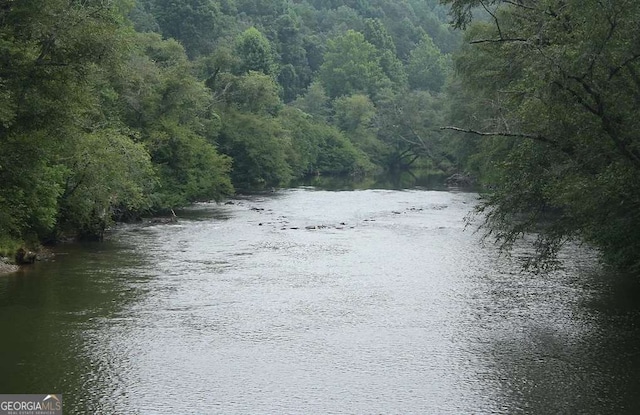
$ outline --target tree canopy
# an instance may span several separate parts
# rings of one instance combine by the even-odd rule
[[[487,231],[507,248],[524,235],[536,234],[540,265],[548,264],[565,241],[578,240],[599,247],[605,260],[626,269],[640,270],[640,140],[637,135],[640,104],[640,4],[630,0],[595,1],[559,0],[464,0],[268,1],[156,0],[4,2],[0,6],[0,248],[75,236],[97,238],[115,220],[129,220],[203,200],[220,200],[237,190],[283,185],[306,175],[329,174],[361,175],[388,169],[407,169],[417,165],[448,174],[456,172],[478,178],[488,190],[480,207]]]
[[[637,74],[640,69],[640,35],[637,30],[640,8],[638,2],[621,0],[604,2],[554,1],[537,2],[531,1],[455,1],[445,2],[451,4],[456,25],[468,27],[465,46],[454,62],[462,80],[457,112],[465,122],[462,129],[476,136],[478,152],[467,158],[491,160],[480,165],[480,172],[496,189],[482,205],[489,231],[507,247],[525,233],[536,232],[539,259],[552,259],[561,245],[569,240],[587,241],[600,248],[606,261],[628,269],[640,270],[640,187],[640,139],[637,133],[640,120],[640,82]],[[488,19],[472,23],[471,18],[479,5]]]
[[[431,35],[435,51],[426,61],[443,62],[444,51],[451,51],[460,35],[448,28],[442,8],[437,2],[375,0],[352,2],[292,1],[132,0],[96,1],[4,1],[0,7],[0,249],[5,245],[31,244],[71,237],[99,238],[113,220],[131,220],[202,200],[220,200],[237,190],[286,184],[292,179],[315,174],[343,174],[360,175],[389,168],[390,155],[398,150],[389,134],[396,134],[388,125],[394,109],[385,103],[397,101],[411,89],[429,89],[430,74],[408,84],[409,56]],[[424,110],[417,105],[404,109],[416,117]],[[417,148],[411,154],[423,157]]]

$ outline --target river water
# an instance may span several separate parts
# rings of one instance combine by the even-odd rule
[[[500,256],[492,246],[484,246],[463,220],[477,201],[477,194],[450,191],[410,190],[328,191],[300,188],[240,198],[226,205],[200,204],[179,213],[179,224],[118,227],[104,243],[58,246],[56,259],[0,279],[0,393],[63,393],[65,414],[333,414],[484,414],[607,414],[640,413],[640,319],[637,285],[601,271],[590,252],[576,247],[562,252],[563,269],[538,275],[522,271],[519,264],[528,251],[523,247],[511,258]]]

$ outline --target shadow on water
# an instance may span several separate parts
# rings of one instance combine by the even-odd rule
[[[212,220],[219,221],[228,221],[233,215],[231,209],[223,203],[218,204],[206,203],[196,203],[189,207],[177,210],[176,213],[178,217],[178,221],[182,220],[197,221],[208,221]],[[230,204],[234,202],[226,202]]]
[[[127,269],[140,266],[142,261],[130,248],[113,241],[98,243],[73,244],[57,247],[55,261],[37,263],[18,272],[0,277],[0,356],[0,392],[5,393],[64,393],[64,413],[109,413],[109,407],[101,407],[103,400],[120,386],[115,367],[121,370],[126,367],[126,356],[98,352],[109,343],[108,333],[114,334],[126,308],[134,304],[144,292],[139,283],[145,276],[128,274]]]
[[[493,311],[508,314],[504,327],[493,327],[487,354],[493,362],[494,378],[501,393],[499,403],[502,413],[515,414],[636,414],[640,412],[640,285],[635,277],[617,275],[609,271],[591,269],[573,270],[572,275],[532,276],[533,281],[509,281],[499,281],[499,287],[511,293],[507,296],[493,294]]]

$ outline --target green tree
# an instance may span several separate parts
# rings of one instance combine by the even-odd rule
[[[439,92],[442,88],[445,81],[447,70],[447,56],[442,54],[429,35],[425,35],[410,55],[407,71],[409,84],[412,89],[428,90],[434,92]]]
[[[129,17],[134,26],[135,30],[139,32],[156,32],[160,33],[161,31],[160,27],[153,13],[154,0],[137,0],[129,15]]]
[[[325,119],[328,117],[330,111],[329,104],[329,99],[322,85],[316,81],[310,85],[304,95],[296,100],[292,105],[306,113],[318,118]]]
[[[292,142],[291,151],[289,155],[289,162],[296,177],[300,177],[321,174],[351,174],[360,173],[370,169],[371,165],[362,152],[357,149],[341,132],[321,119],[314,118],[298,109],[289,107],[282,111],[279,117],[282,124],[288,131]]]
[[[168,209],[199,200],[219,199],[233,191],[229,180],[230,160],[218,153],[214,144],[214,139],[217,133],[216,116],[212,111],[213,97],[210,90],[192,74],[194,66],[188,59],[182,46],[174,40],[162,40],[158,34],[137,34],[137,49],[134,49],[129,59],[125,77],[117,81],[116,89],[120,98],[123,121],[136,132],[139,140],[146,145],[159,178],[152,195],[155,208]]]
[[[350,96],[344,96],[336,99],[333,104],[334,113],[333,122],[350,140],[354,145],[366,154],[375,163],[380,165],[385,157],[386,149],[382,142],[377,139],[377,127],[373,121],[376,114],[376,108],[373,102],[366,95],[360,94],[355,94]]]
[[[104,128],[99,118],[101,93],[96,82],[102,71],[117,68],[121,50],[127,43],[127,32],[122,30],[127,9],[124,2],[87,1],[83,2],[53,0],[48,2],[5,2],[0,10],[0,95],[4,99],[0,105],[0,215],[0,238],[36,241],[49,235],[60,218],[60,199],[65,190],[65,181],[74,170],[71,157],[77,147]]]
[[[393,83],[396,89],[403,89],[406,85],[407,77],[402,62],[396,57],[396,48],[393,40],[382,23],[379,19],[367,19],[365,22],[364,35],[366,40],[377,48],[378,52],[380,65],[384,73]]]
[[[107,226],[111,224],[115,215],[133,211],[139,211],[151,208],[149,196],[155,184],[155,176],[149,155],[142,144],[133,142],[126,133],[112,129],[103,129],[85,135],[76,143],[68,161],[63,190],[60,196],[58,230],[64,233],[75,233],[84,238],[100,238]]]
[[[292,144],[288,162],[292,167],[295,175],[299,177],[320,174],[338,175],[351,174],[359,174],[371,171],[374,167],[363,152],[357,149],[354,145],[343,133],[333,126],[328,124],[322,119],[315,118],[298,109],[289,107],[281,112],[280,119],[282,124],[290,134]]]
[[[289,2],[286,0],[236,0],[238,10],[258,20],[263,24],[273,20],[283,15],[286,15],[289,7]]]
[[[507,248],[524,233],[535,231],[538,236],[536,246],[541,259],[552,259],[564,242],[573,239],[589,242],[600,248],[605,259],[624,268],[640,270],[640,187],[640,141],[636,132],[640,121],[640,85],[637,74],[640,69],[640,35],[636,29],[640,13],[640,4],[632,1],[584,2],[558,0],[545,2],[450,1],[458,26],[468,25],[473,7],[484,4],[490,17],[488,22],[471,26],[467,34],[470,45],[457,60],[456,65],[466,87],[482,97],[484,119],[462,129],[481,137],[494,137],[485,152],[496,149],[493,167],[496,189],[481,207],[492,234]]]
[[[372,120],[376,114],[376,110],[375,106],[368,96],[361,94],[356,94],[351,96],[344,96],[339,98],[334,101],[334,122],[342,131],[349,132],[355,132],[359,130],[367,130],[372,128]]]
[[[283,97],[285,102],[290,102],[311,82],[312,72],[307,59],[307,54],[304,44],[304,39],[301,33],[300,26],[300,21],[295,14],[289,13],[278,18],[275,23],[277,34],[277,40],[276,47],[280,57],[281,67],[278,76],[278,80],[283,89]]]
[[[379,103],[379,107],[376,122],[378,126],[378,137],[387,147],[387,158],[384,164],[392,170],[406,170],[417,162],[428,161],[430,168],[446,173],[452,173],[453,168],[450,158],[450,150],[443,141],[443,134],[437,129],[443,125],[444,105],[444,97],[418,90],[407,93],[392,95]]]
[[[319,120],[314,120],[313,117],[297,108],[291,107],[286,107],[279,113],[279,121],[291,137],[291,146],[288,155],[288,163],[291,167],[294,177],[302,177],[316,173],[318,168],[317,164],[320,148],[323,143],[322,135],[318,134],[319,128],[318,129]]]
[[[329,174],[361,174],[374,171],[375,167],[364,153],[356,148],[352,142],[342,133],[338,129],[327,126],[320,130],[323,140],[320,146],[320,150],[316,164],[316,171]]]
[[[258,114],[268,114],[275,115],[282,105],[280,97],[280,88],[273,78],[260,72],[251,71],[243,76],[237,76],[226,73],[220,77],[220,90],[216,92],[224,101],[227,106],[236,108],[246,112],[250,112]]]
[[[393,39],[389,34],[381,20],[377,19],[366,19],[363,33],[366,40],[380,50],[390,50],[395,56],[396,52],[396,48]]]
[[[391,18],[389,15],[385,20],[385,25],[392,36],[397,49],[397,55],[401,60],[406,61],[408,58],[411,51],[425,34],[425,30],[412,20],[411,16],[402,14],[396,18]]]
[[[377,49],[371,44],[367,42],[361,33],[350,30],[343,35],[328,41],[327,51],[324,57],[324,63],[320,69],[319,78],[331,98],[358,93],[363,93],[372,96],[381,89],[392,83],[384,73],[380,65],[380,61]]]
[[[287,184],[292,179],[292,172],[287,160],[290,152],[291,139],[288,133],[276,119],[270,116],[240,112],[231,108],[223,117],[223,123],[218,140],[221,151],[233,158],[233,168],[231,175],[235,187],[244,190]]]
[[[219,26],[223,19],[217,2],[212,0],[155,0],[155,17],[164,36],[175,39],[182,43],[191,57],[210,54],[214,49],[215,39],[223,31]]]
[[[408,0],[415,14],[415,18],[422,29],[432,38],[438,49],[447,54],[454,52],[460,47],[461,33],[450,25],[449,7],[441,3],[437,0],[431,0],[427,1],[421,0]]]
[[[269,40],[258,30],[254,27],[251,27],[238,36],[235,43],[235,50],[240,60],[240,65],[238,69],[238,73],[243,74],[252,71],[261,72],[269,75],[275,72],[275,65],[273,51]]]

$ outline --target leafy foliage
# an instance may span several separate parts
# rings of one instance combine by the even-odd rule
[[[445,109],[443,103],[445,97],[425,91],[416,90],[404,95],[396,95],[388,97],[380,102],[376,123],[379,127],[377,133],[379,139],[386,147],[386,164],[394,170],[405,170],[417,162],[421,162],[434,170],[450,174],[455,170],[451,164],[452,154],[457,154],[454,149],[448,148],[441,135],[439,129],[444,123],[442,119]]]
[[[234,185],[239,188],[246,189],[276,186],[286,183],[292,178],[291,168],[287,162],[287,154],[291,141],[289,135],[275,119],[267,115],[250,114],[231,110],[226,115],[219,139],[222,151],[232,157],[234,161],[233,169],[231,175]]]
[[[180,44],[174,41],[165,41],[155,34],[137,35],[139,49],[134,51],[128,62],[129,72],[137,74],[122,81],[118,87],[122,101],[123,118],[137,133],[140,141],[144,143],[155,166],[158,181],[152,192],[153,206],[158,209],[167,209],[198,200],[217,199],[233,192],[227,175],[231,164],[226,157],[219,155],[212,141],[217,131],[211,112],[212,98],[209,89],[191,74],[192,66]]]
[[[449,50],[458,36],[446,28],[443,8],[433,1],[392,2],[384,0],[336,2],[316,1],[214,0],[85,0],[53,0],[45,2],[7,0],[0,5],[0,240],[6,247],[71,236],[98,238],[113,221],[131,219],[201,200],[219,200],[234,191],[233,183],[241,189],[285,184],[292,178],[316,174],[360,174],[387,167],[394,130],[384,123],[392,120],[387,104],[407,94],[408,57],[428,32],[439,50]],[[416,118],[424,110],[413,105],[411,116]]]
[[[426,35],[411,53],[407,70],[409,85],[414,89],[428,90],[435,92],[440,92],[444,84],[447,71],[447,57],[441,53],[430,37]]]
[[[324,57],[324,63],[320,69],[319,78],[330,97],[334,98],[355,93],[364,93],[371,96],[381,89],[390,85],[390,81],[380,65],[380,59],[374,46],[366,41],[363,34],[350,30],[343,35],[328,42],[327,51]]]
[[[59,199],[63,193],[65,177],[69,174],[68,154],[72,153],[79,136],[96,129],[94,116],[100,104],[92,88],[97,66],[109,67],[110,63],[118,57],[118,47],[121,43],[120,31],[116,30],[122,20],[120,2],[112,2],[109,7],[100,2],[76,2],[53,1],[43,4],[28,2],[10,2],[0,10],[0,82],[1,94],[5,99],[0,106],[0,184],[0,233],[16,239],[34,240],[52,231],[56,224],[60,207]]]
[[[482,174],[492,179],[498,191],[490,195],[483,206],[490,232],[507,247],[526,232],[537,232],[537,246],[541,260],[552,259],[563,242],[572,239],[587,241],[601,248],[605,260],[625,268],[640,269],[640,219],[637,213],[640,209],[640,140],[637,133],[640,116],[640,84],[638,80],[640,45],[636,24],[640,15],[640,5],[632,1],[619,0],[607,2],[550,1],[540,2],[484,2],[489,21],[471,25],[466,35],[470,44],[458,58],[456,64],[467,91],[463,96],[478,95],[481,99],[469,99],[482,118],[468,119],[469,128],[493,133],[496,138],[481,147],[485,160],[490,154],[493,164],[482,169]],[[462,26],[467,24],[474,7],[481,3],[473,1],[449,1],[455,13],[455,21]]]
[[[295,175],[299,177],[306,175],[361,174],[373,169],[373,165],[369,161],[366,155],[357,149],[353,143],[341,132],[321,119],[315,119],[308,114],[294,108],[287,108],[280,115],[283,124],[290,134],[292,142],[292,150],[289,162],[293,167]]]
[[[220,24],[223,20],[221,11],[218,2],[210,0],[154,0],[152,8],[152,13],[163,35],[168,38],[176,39],[182,43],[192,57],[209,54],[214,50],[214,33],[220,33]],[[148,22],[147,26],[151,26]]]
[[[275,72],[272,48],[267,38],[254,27],[250,27],[237,38],[235,46],[235,51],[240,60],[239,73],[243,74],[252,71],[261,72],[265,74],[271,74]]]
[[[75,144],[73,153],[66,163],[68,168],[64,183],[64,188],[60,198],[59,217],[58,222],[61,229],[70,228],[76,230],[84,237],[100,237],[111,221],[115,210],[139,210],[148,208],[150,203],[148,195],[155,185],[155,179],[150,158],[143,145],[134,142],[121,131],[105,129],[85,135]]]

